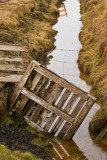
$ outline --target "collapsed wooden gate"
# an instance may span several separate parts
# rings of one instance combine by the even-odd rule
[[[19,82],[21,79],[23,74],[24,74],[26,67],[27,65],[28,67],[29,61],[29,42],[28,38],[23,38],[21,43],[20,45],[18,44],[1,43],[0,44],[0,82]]]
[[[10,115],[15,114],[19,116],[19,115],[24,117],[27,123],[38,131],[41,132],[48,132],[53,134],[56,136],[61,135],[59,136],[63,136],[63,138],[67,140],[71,138],[75,133],[93,105],[95,101],[95,99],[85,92],[60,77],[37,62],[36,61],[32,61],[22,78],[19,84],[15,90],[11,99]]]

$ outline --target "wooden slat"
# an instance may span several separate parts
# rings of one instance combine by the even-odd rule
[[[32,121],[36,121],[35,120],[41,111],[43,107],[38,104],[34,110],[30,118]],[[42,91],[46,86],[48,82],[48,81],[45,77],[38,88],[35,93],[36,95],[40,95],[40,94]],[[34,108],[35,102],[31,100],[29,103],[29,105],[32,104],[32,108]],[[31,101],[32,101],[32,102],[31,103]]]
[[[62,107],[65,103],[70,94],[70,91],[66,90],[62,96],[60,100],[57,105],[57,107],[62,108]]]
[[[76,102],[78,97],[77,95],[73,95],[70,100],[65,109],[63,110],[67,113],[69,113],[72,108]],[[55,133],[63,122],[63,119],[59,119],[58,123],[54,130]]]
[[[19,72],[23,71],[21,72],[25,71],[25,70],[24,66],[18,65],[19,66],[11,65],[6,65],[2,64],[4,65],[0,65],[0,70],[5,71],[21,71]]]
[[[63,79],[54,73],[40,65],[35,64],[37,65],[35,65],[35,70],[41,74],[47,77],[48,78],[61,86],[62,86],[71,92],[73,92],[73,93],[78,95],[84,99],[87,100],[88,96],[87,93],[78,88],[72,84]]]
[[[31,90],[34,90],[42,76],[41,74],[37,73],[33,80]]]
[[[0,44],[0,50],[3,51],[28,51],[25,46],[19,45],[12,45],[4,44]]]
[[[85,103],[86,101],[85,102],[82,98],[72,112],[71,116],[75,118]]]
[[[73,95],[67,105],[65,109],[63,110],[67,113],[69,113],[69,112],[72,108],[76,101],[78,97],[77,95],[73,94]]]
[[[73,123],[73,124],[66,133],[64,137],[65,140],[68,140],[73,137],[79,127],[88,113],[89,111],[92,107],[95,102],[91,97],[90,97],[82,110],[76,119]]]
[[[15,83],[20,82],[21,79],[23,75],[16,75],[12,74],[10,75],[7,73],[8,74],[4,73],[6,74],[0,73],[0,82],[10,82]]]
[[[67,121],[71,123],[75,120],[74,119],[70,117],[70,116],[66,114],[62,111],[54,106],[53,106],[49,104],[45,101],[32,93],[25,88],[23,88],[21,92],[23,94],[28,97],[42,106],[48,110],[55,113],[55,114],[60,116],[67,120]]]
[[[43,133],[47,132],[39,126],[37,124],[30,120],[26,117],[24,117],[25,120],[27,124],[31,126],[31,127],[35,129],[39,132],[45,132]]]
[[[13,114],[11,113],[15,110],[15,106],[19,98],[20,93],[22,89],[29,77],[35,65],[34,63],[30,63],[30,64],[25,72],[25,73],[20,82],[17,88],[15,89],[13,94],[10,100],[10,104],[11,104],[10,108],[10,112],[8,113]]]
[[[66,90],[65,91],[62,96],[57,105],[58,108],[62,108],[70,94],[70,91]],[[53,120],[52,123],[50,126],[49,130],[47,131],[51,132],[52,132],[52,131],[57,125],[60,120],[60,116],[58,119],[58,116],[55,117],[54,113],[50,118],[51,119]],[[54,116],[54,121],[53,118],[53,117],[52,116]],[[56,121],[56,119],[57,119],[57,120]]]
[[[51,88],[50,93],[49,90],[46,96],[45,94],[45,101],[49,103],[50,104],[52,104],[54,100],[55,98],[56,100],[56,97],[58,94],[61,88],[58,84],[54,84]],[[49,113],[46,111],[43,112],[47,112],[45,113],[47,114],[43,113],[45,115],[40,124],[41,126],[42,124],[46,119],[47,122],[47,117]],[[49,125],[48,121],[47,124],[48,125]]]
[[[49,103],[52,104],[52,102],[53,102],[56,96],[55,94],[55,92],[57,92],[58,87],[59,88],[59,86],[56,86],[53,82],[50,83],[49,88],[47,89],[47,93],[45,93],[45,97],[43,97]],[[34,110],[33,114],[32,113],[31,120],[35,120],[36,118],[42,109],[43,107],[39,105],[35,108],[35,110]],[[46,116],[47,116],[47,111],[46,111]],[[40,123],[41,121],[37,123]],[[41,115],[42,118],[42,115]],[[42,119],[42,120],[44,120]],[[56,90],[56,91],[55,90]],[[45,118],[45,117],[44,117]]]
[[[48,130],[49,130],[49,129],[53,122],[56,117],[56,116],[53,112],[49,118],[48,116],[46,122],[47,120],[47,122],[45,126],[45,129]],[[54,100],[53,105],[55,105],[55,103],[59,97],[63,89],[61,86],[60,87],[57,91],[56,94],[56,98]]]
[[[16,111],[19,116],[27,103],[29,98],[23,95],[22,96],[21,98],[23,99],[20,101],[20,104]],[[38,73],[37,73],[33,80],[31,90],[33,91],[38,83],[42,75]]]
[[[13,62],[19,62],[23,63],[23,58],[19,58],[7,57],[0,57],[0,61],[4,61]]]

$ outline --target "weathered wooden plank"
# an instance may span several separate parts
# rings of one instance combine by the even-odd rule
[[[73,116],[76,117],[76,116],[82,107],[84,103],[84,100],[83,100],[78,97],[78,98],[74,105],[73,104],[74,111]],[[61,136],[62,131],[66,130],[64,129],[69,129],[70,125],[70,123],[69,125],[65,119],[63,122],[61,119],[60,123],[62,121],[62,123],[59,128],[55,134],[55,136],[58,136],[59,132],[60,134]],[[68,113],[68,114],[72,116],[72,106],[71,108]],[[66,123],[68,125],[66,126]],[[68,127],[69,128],[65,128],[67,127]]]
[[[77,104],[77,107],[79,103],[78,102],[77,100],[78,100],[78,96],[73,94],[68,104],[67,105],[66,108],[64,109],[65,112],[68,113],[71,115],[72,112],[72,110],[76,105]],[[67,122],[66,123],[63,121],[63,119],[60,120],[57,126],[55,129],[54,132],[56,132],[61,125],[61,124],[63,124],[62,129],[60,129],[59,135],[61,135],[61,136],[65,134],[67,130],[70,127],[71,124]],[[78,101],[81,102],[81,101]],[[77,103],[76,103],[77,102]],[[65,124],[64,124],[65,123]]]
[[[82,110],[78,116],[73,123],[73,124],[69,129],[64,136],[64,139],[67,140],[71,139],[74,135],[81,124],[88,113],[89,111],[92,107],[95,102],[95,100],[94,100],[90,97]]]
[[[54,73],[44,67],[39,64],[39,65],[36,64],[34,69],[41,74],[47,77],[48,78],[61,86],[62,86],[71,92],[72,92],[77,95],[78,95],[82,98],[86,100],[88,96],[87,93],[78,88],[72,84],[63,79]]]
[[[43,107],[38,104],[34,110],[30,118],[32,121],[36,121],[35,120],[39,114]],[[48,82],[49,81],[45,78],[44,77],[40,85],[37,89],[35,93],[37,94],[35,95],[40,95],[42,91],[46,86]],[[32,108],[34,108],[35,102],[31,100],[32,102],[29,102],[29,106],[30,104],[31,103],[32,104]]]
[[[61,88],[58,84],[52,84],[54,85],[50,88],[50,92],[48,89],[46,96],[45,94],[45,101],[49,103],[50,104],[54,103],[53,102],[56,98],[56,97],[58,94]],[[49,114],[50,113],[46,111],[48,110],[43,111],[47,113],[43,113],[44,115],[40,124],[41,126],[44,122],[45,124],[45,120],[46,122]],[[47,126],[49,124],[47,121]]]
[[[45,97],[43,97],[48,103],[52,104],[53,100],[54,102],[55,96],[56,98],[55,92],[57,92],[57,90],[59,87],[59,86],[52,82],[51,82],[48,88],[46,94],[45,92]],[[43,107],[39,105],[35,108],[35,109],[31,117],[31,120],[35,120],[38,115],[42,109]],[[43,121],[45,117],[43,118],[41,118],[41,120],[37,123],[39,124],[43,122],[41,121]],[[46,111],[46,117],[47,115],[47,109]],[[42,117],[42,115],[40,116]]]
[[[65,90],[65,91],[64,93],[64,89],[61,94],[60,99],[57,105],[57,107],[62,109],[63,111],[66,107],[68,102],[69,102],[69,98],[71,98],[72,93],[69,92],[71,91]],[[53,128],[57,128],[58,124],[60,124],[60,118],[61,117],[57,116],[56,117],[53,115],[55,118],[53,122],[52,120],[52,123],[48,131],[51,132],[53,132],[51,131],[55,129]],[[59,128],[59,127],[58,126],[58,128]]]
[[[31,90],[34,90],[42,76],[41,74],[37,73],[33,80]]]
[[[46,109],[50,111],[55,113],[55,114],[60,116],[61,117],[62,117],[68,121],[68,122],[72,123],[74,120],[74,119],[70,117],[70,116],[66,114],[62,111],[54,106],[53,106],[49,104],[45,101],[32,93],[25,88],[23,88],[21,92],[23,94],[28,97],[42,106]]]
[[[24,61],[24,65],[27,66],[28,66],[29,62],[29,38],[27,37],[23,37],[22,41],[22,45],[26,47],[26,50],[22,52],[23,57],[27,58],[26,59],[26,61]]]
[[[17,106],[16,113],[19,117],[20,116],[22,111],[23,111],[24,108],[28,100],[28,97],[27,97],[23,95],[21,95],[21,97],[20,104]]]
[[[25,73],[20,82],[18,86],[15,90],[10,100],[10,104],[11,104],[10,108],[10,112],[8,113],[13,114],[11,113],[15,110],[15,106],[18,100],[20,93],[22,89],[29,77],[33,69],[34,69],[35,63],[32,63],[32,61],[26,70]]]
[[[47,122],[44,128],[47,130],[49,130],[49,129],[51,126],[56,117],[57,116],[53,113],[52,113],[48,115],[46,119]],[[56,93],[56,97],[53,102],[53,106],[54,104],[56,107],[56,103],[59,98],[61,93],[63,89],[60,85],[60,88],[58,88]]]
[[[75,118],[85,103],[86,101],[85,102],[82,98],[77,105],[77,107],[76,105],[73,111],[72,110],[71,116]]]
[[[26,117],[24,115],[24,118],[27,124],[31,126],[31,127],[35,129],[39,132],[45,132],[43,133],[47,132],[39,126],[37,124],[30,120]]]
[[[20,58],[16,57],[18,58],[14,57],[16,58],[12,57],[0,57],[0,61],[4,61],[13,62],[19,62],[23,63],[24,60],[22,59],[24,58]]]
[[[60,100],[57,105],[59,108],[62,108],[65,103],[71,92],[67,90],[66,90],[63,95],[62,95]]]
[[[25,46],[19,45],[14,45],[4,44],[0,44],[0,50],[3,51],[28,51]]]
[[[22,101],[21,99],[20,104],[16,111],[19,116],[27,103],[29,99],[29,98],[23,95],[22,96]],[[33,91],[38,83],[42,75],[38,73],[37,73],[33,80],[31,90]]]
[[[69,113],[70,109],[71,110],[78,98],[78,95],[73,94],[66,107],[64,110],[66,113]]]
[[[77,105],[76,101],[77,103],[78,97],[77,95],[73,95],[67,105],[64,109],[65,112],[68,113],[70,112],[75,104],[76,103]],[[54,133],[57,132],[57,131],[63,122],[63,119],[59,119],[59,120],[56,127],[54,129]]]
[[[0,70],[5,71],[17,71],[24,72],[25,70],[25,68],[21,65],[16,66],[14,65],[6,65],[2,64],[4,65],[0,65]]]
[[[0,73],[0,82],[10,82],[15,83],[20,82],[21,79],[23,75],[17,75],[11,74],[11,75],[7,73],[8,74],[4,73]]]

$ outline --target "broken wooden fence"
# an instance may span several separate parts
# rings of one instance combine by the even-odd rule
[[[29,61],[29,42],[28,38],[24,38],[23,37],[22,42],[20,45],[5,43],[0,43],[0,52],[1,50],[0,57],[0,82],[19,82],[21,80],[22,76],[23,75],[26,68],[27,65],[28,67]]]
[[[63,136],[63,138],[67,140],[71,138],[75,133],[93,105],[95,101],[95,99],[85,92],[60,77],[35,61],[32,61],[22,78],[11,99],[10,115],[11,114],[20,115],[24,117],[27,123],[38,131],[41,132],[48,132],[53,134],[56,136],[61,135],[59,136]]]

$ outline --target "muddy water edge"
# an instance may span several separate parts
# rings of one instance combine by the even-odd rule
[[[78,37],[82,27],[83,26],[81,21],[80,6],[80,2],[77,0],[68,0],[64,1],[64,7],[59,8],[60,14],[57,24],[52,28],[58,32],[57,36],[54,38],[56,39],[55,43],[56,49],[48,55],[54,57],[50,60],[50,64],[47,67],[55,72],[61,76],[77,86],[83,90],[89,93],[91,89],[91,86],[88,86],[85,81],[80,78],[80,71],[79,71],[77,62],[78,58],[79,52],[82,47]],[[61,141],[61,143],[69,154],[70,158],[69,156],[64,159],[70,159],[71,156],[73,159],[77,159],[99,160],[106,160],[107,158],[106,150],[106,146],[101,146],[101,144],[97,141],[95,139],[89,132],[88,129],[89,123],[91,120],[93,116],[99,108],[100,107],[96,104],[95,104],[87,116],[77,132],[71,141],[67,142],[65,142]],[[61,159],[56,153],[56,160]]]

